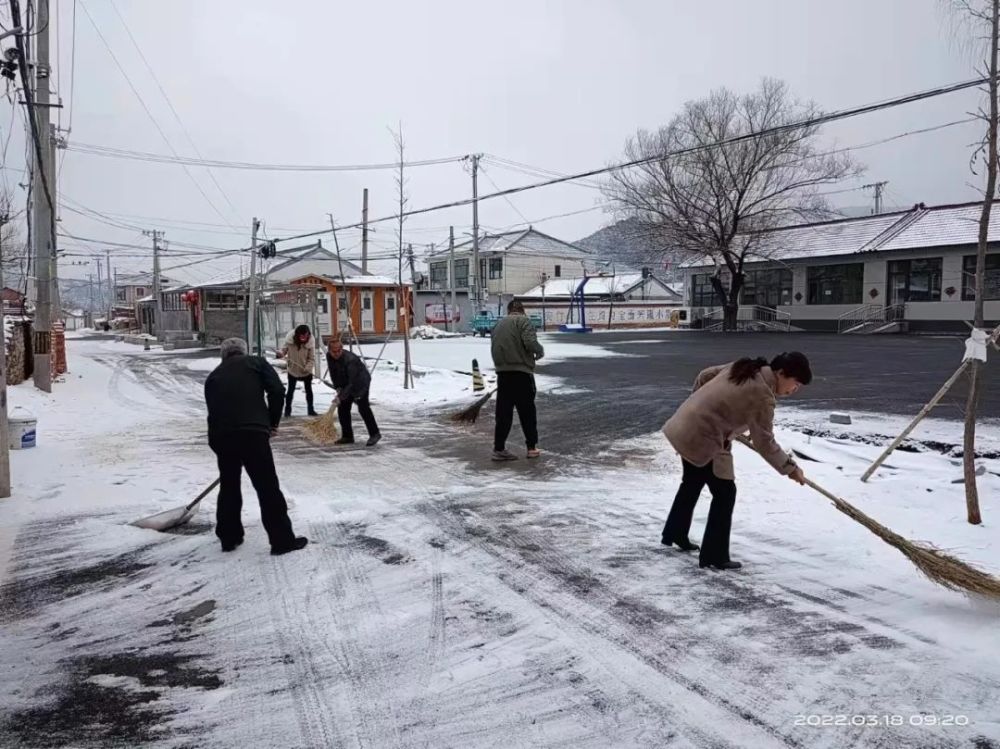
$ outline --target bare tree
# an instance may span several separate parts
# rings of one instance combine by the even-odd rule
[[[403,230],[405,219],[405,210],[408,203],[404,166],[405,145],[401,123],[397,131],[390,129],[399,158],[398,167],[398,173],[395,178],[398,197],[398,211],[397,236],[398,281],[400,292],[400,306],[403,316],[404,356],[404,389],[410,389],[413,385],[409,327],[410,302],[403,281],[403,271],[405,254],[403,240]]]
[[[757,91],[741,96],[721,88],[702,100],[688,102],[669,124],[655,132],[641,130],[625,144],[626,160],[639,163],[634,167],[613,172],[604,190],[619,218],[629,219],[650,243],[667,251],[706,261],[715,267],[710,280],[724,312],[724,329],[735,329],[744,277],[744,265],[750,257],[766,259],[770,253],[763,232],[792,222],[830,217],[831,213],[819,189],[863,172],[846,153],[821,153],[817,146],[817,125],[772,131],[779,127],[810,120],[818,114],[817,106],[794,99],[783,82],[765,78]]]
[[[974,288],[974,326],[982,329],[985,325],[984,315],[986,260],[991,212],[997,193],[998,161],[998,84],[998,57],[1000,53],[1000,0],[946,0],[946,6],[953,10],[959,25],[967,25],[975,56],[983,55],[984,60],[978,64],[978,71],[987,81],[983,88],[987,101],[977,112],[977,117],[985,123],[985,134],[972,156],[970,165],[974,174],[985,166],[986,180],[978,230],[978,241]],[[968,523],[977,525],[982,523],[975,470],[975,440],[981,377],[980,361],[973,359],[967,369],[969,379],[963,440],[963,461]]]
[[[15,208],[9,191],[0,186],[0,216],[3,220],[0,237],[0,263],[2,263],[5,281],[8,286],[15,282],[10,279],[15,278],[20,279],[24,273],[24,263],[27,257],[28,249],[21,235],[20,219],[24,212]]]

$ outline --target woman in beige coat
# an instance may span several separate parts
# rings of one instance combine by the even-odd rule
[[[700,566],[721,569],[738,569],[743,565],[729,558],[729,539],[736,492],[731,445],[732,438],[748,431],[755,447],[778,472],[802,484],[804,476],[800,467],[776,442],[773,435],[773,419],[776,397],[790,396],[812,380],[808,359],[799,352],[781,353],[772,360],[744,358],[730,364],[708,368],[697,376],[692,393],[665,424],[663,433],[682,459],[682,480],[662,533],[662,544],[675,544],[684,551],[699,550],[688,538],[694,509],[702,490],[707,484],[713,496],[700,552]]]
[[[287,336],[279,358],[285,358],[287,363],[287,386],[284,416],[291,416],[292,405],[297,381],[303,383],[305,391],[308,416],[314,416],[318,415],[314,408],[314,400],[312,386],[315,362],[315,344],[311,335],[311,331],[307,325],[299,325],[292,331]]]

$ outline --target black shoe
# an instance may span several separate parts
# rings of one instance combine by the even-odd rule
[[[381,439],[381,433],[376,433],[370,437],[366,444],[367,447],[372,447],[376,445]]]
[[[703,568],[710,567],[719,570],[736,570],[742,568],[742,563],[730,560],[725,562],[715,563],[700,562],[700,567]]]
[[[284,410],[284,415],[286,418],[291,417],[292,413],[290,407],[286,407],[285,412]]]
[[[307,412],[307,415],[313,417],[319,416],[319,415],[313,408],[309,408]]]
[[[348,439],[342,437],[334,442],[335,445],[349,445],[354,444],[354,438]]]
[[[676,541],[671,541],[665,538],[661,538],[661,543],[668,546],[676,544],[681,551],[689,552],[700,550],[700,546],[692,543],[688,540]]]
[[[223,552],[232,552],[239,546],[243,543],[244,538],[240,538],[234,541],[228,542],[222,542],[221,547]]]
[[[271,555],[282,555],[294,551],[303,549],[308,543],[308,539],[305,537],[296,537],[290,545],[283,547],[271,547]]]

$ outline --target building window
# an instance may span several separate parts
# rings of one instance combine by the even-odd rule
[[[786,269],[748,270],[744,275],[744,284],[742,292],[742,304],[751,306],[776,307],[792,304],[792,272]]]
[[[455,280],[455,288],[469,288],[469,259],[464,259],[462,260],[456,260],[454,264]]]
[[[346,312],[347,306],[346,292],[338,294],[338,310],[341,312]]]
[[[554,268],[554,277],[558,278],[561,277],[561,265],[555,265]]]
[[[370,294],[364,294],[362,298],[362,306],[363,310],[368,311],[372,309],[372,299]]]
[[[438,289],[447,288],[448,284],[448,264],[445,262],[430,263],[430,289]]]
[[[326,293],[322,293],[317,295],[317,309],[320,314],[325,315],[329,314],[329,298]]]
[[[711,283],[711,274],[696,274],[692,276],[691,289],[691,307],[718,307],[722,306],[722,302]],[[721,277],[724,288],[729,289],[729,273],[724,273]]]
[[[890,261],[888,265],[888,295],[889,304],[900,304],[908,302],[932,302],[941,300],[942,258],[921,259]]]
[[[137,299],[146,296],[146,291],[145,287],[137,287],[135,291],[135,295]]]
[[[489,258],[489,279],[493,280],[502,278],[503,258]]]
[[[864,263],[807,267],[807,303],[811,305],[854,304],[862,304],[863,296]]]
[[[234,290],[206,290],[205,295],[205,310],[241,310],[246,309],[247,295],[243,292],[238,293]]]
[[[396,301],[394,293],[387,292],[386,299],[386,309],[389,311],[394,311],[396,307]]]
[[[985,261],[984,300],[1000,300],[1000,253],[986,255]],[[963,257],[962,299],[968,301],[975,301],[976,263],[977,259],[975,255]]]
[[[178,292],[162,293],[162,306],[165,311],[179,311],[183,310],[185,305],[181,300],[181,294]]]

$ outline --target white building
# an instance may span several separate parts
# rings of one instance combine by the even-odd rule
[[[559,240],[529,227],[528,229],[494,235],[487,234],[479,240],[480,286],[484,291],[484,308],[503,313],[506,304],[515,297],[539,285],[542,280],[581,277],[586,269],[593,270],[594,259],[591,253],[573,244]],[[450,254],[447,250],[433,254],[428,259],[428,277],[422,289],[431,292],[447,292],[453,285],[457,291],[467,292],[470,285],[470,270],[472,259],[472,241],[468,240],[454,248],[455,267],[453,273],[449,272]]]
[[[584,277],[552,279],[516,296],[524,305],[529,315],[536,315],[542,319],[546,328],[584,322],[592,327],[613,328],[658,327],[675,323],[687,325],[689,321],[688,311],[682,308],[683,296],[647,270],[639,273],[599,274]],[[581,295],[583,306],[581,314]]]
[[[902,212],[789,227],[770,232],[762,238],[753,258],[748,258],[745,268],[745,284],[741,294],[741,320],[776,320],[798,329],[849,332],[961,332],[973,316],[974,274],[980,203],[926,207],[922,204]],[[701,261],[685,267],[685,299],[695,316],[704,316],[706,328],[721,321],[721,302],[709,282],[714,269]],[[1000,319],[1000,205],[994,208],[989,231],[990,245],[987,258],[985,317],[995,325]]]

